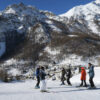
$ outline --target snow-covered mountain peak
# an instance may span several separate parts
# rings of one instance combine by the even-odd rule
[[[15,4],[8,6],[4,12],[4,13],[9,14],[9,13],[12,14],[18,14],[27,15],[31,15],[39,13],[39,10],[36,8],[31,6],[27,6],[22,3],[18,4]]]
[[[94,3],[100,4],[100,0],[97,0],[93,2],[96,2]]]
[[[60,16],[64,16],[70,18],[68,17],[74,16],[74,17],[78,15],[95,15],[96,13],[100,14],[99,10],[100,12],[100,7],[99,3],[100,5],[100,0],[96,0],[96,1],[89,3],[85,5],[82,5],[74,7],[72,9],[65,13],[60,15]]]
[[[100,23],[100,0],[96,0],[96,1],[91,2],[85,5],[83,5],[77,6],[68,11],[67,13],[59,15],[62,17],[67,17],[69,19],[67,23],[67,24],[72,22],[76,21],[79,23],[77,24],[76,22],[77,26],[79,27],[77,27],[78,29],[82,29],[82,27],[79,25],[78,24],[82,24],[83,28],[85,26],[85,28],[88,28],[84,31],[85,33],[87,29],[88,33],[92,33],[99,34],[100,36],[100,29],[99,31]],[[75,27],[76,25],[73,26],[73,27],[77,28]]]
[[[0,25],[1,29],[0,28],[0,32],[4,32],[8,30],[16,30],[20,33],[25,33],[29,27],[34,25],[35,23],[36,22],[42,20],[43,18],[47,18],[47,16],[45,14],[41,13],[41,11],[34,7],[25,5],[22,3],[18,4],[14,4],[7,7],[4,11],[0,12],[0,18],[2,19],[0,23],[2,23],[2,25]],[[7,28],[6,25],[7,25],[9,24],[9,25]]]

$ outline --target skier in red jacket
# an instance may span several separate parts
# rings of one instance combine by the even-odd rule
[[[87,86],[86,81],[86,72],[84,67],[81,67],[81,82],[80,86],[88,87]],[[83,86],[83,84],[84,84],[84,85]]]

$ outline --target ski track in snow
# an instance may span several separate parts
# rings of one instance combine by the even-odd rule
[[[100,73],[100,68],[96,68],[95,70],[96,74],[94,80],[97,87],[98,88],[93,90],[89,89],[85,88],[86,87],[76,88],[76,86],[80,84],[80,75],[77,75],[72,78],[71,81],[73,85],[74,86],[70,86],[64,85],[65,86],[60,86],[60,81],[55,81],[47,80],[47,90],[50,92],[46,93],[41,93],[39,89],[34,89],[34,87],[36,83],[36,81],[30,80],[28,80],[24,82],[20,82],[6,83],[2,83],[1,81],[0,86],[0,100],[98,100],[99,97],[100,99],[100,78],[98,78]],[[87,78],[87,83],[88,81],[88,76]]]

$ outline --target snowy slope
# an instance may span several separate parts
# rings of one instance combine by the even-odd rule
[[[73,21],[74,24],[74,22],[75,20],[75,24],[74,25],[73,23],[73,27],[77,27],[75,28],[79,29],[85,33],[85,32],[90,33],[94,33],[100,35],[100,29],[99,31],[100,23],[100,0],[95,0],[97,1],[94,1],[88,4],[84,5],[77,6],[73,8],[67,12],[63,14],[59,15],[62,17],[67,17],[68,19],[66,23],[68,24],[72,23],[71,21]],[[75,29],[71,28],[71,31],[75,32]],[[83,30],[82,28],[83,26]]]
[[[76,88],[75,86],[78,84],[80,84],[80,75],[74,76],[71,80],[72,84],[74,85],[72,86],[60,86],[60,81],[55,81],[47,80],[47,83],[48,91],[50,91],[50,93],[41,93],[40,90],[36,89],[34,89],[34,87],[36,83],[36,81],[30,80],[25,81],[27,82],[23,82],[7,83],[0,83],[0,100],[20,100],[18,99],[25,100],[67,100],[65,99],[72,100],[99,100],[100,94],[100,77],[99,79],[100,73],[100,68],[95,68],[95,72],[96,74],[94,79],[95,81],[95,83],[98,89],[94,90],[89,90],[85,88]],[[87,80],[88,82],[88,79]]]

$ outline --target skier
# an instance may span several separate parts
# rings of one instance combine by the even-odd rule
[[[40,66],[38,66],[36,70],[36,76],[37,82],[35,87],[36,89],[40,88],[39,83],[40,85]]]
[[[46,87],[45,77],[46,75],[44,67],[41,67],[40,72],[41,85],[40,88],[41,92],[47,92]]]
[[[65,68],[62,68],[61,75],[61,83],[62,81],[61,85],[65,85],[64,80],[65,82],[65,75],[66,73]]]
[[[80,87],[83,86],[84,83],[84,87],[87,87],[86,80],[86,72],[84,67],[81,67],[81,82]]]
[[[90,63],[88,63],[89,72],[89,76],[90,88],[95,88],[95,86],[93,80],[95,74],[94,73],[94,66]]]
[[[71,75],[72,75],[71,70],[71,68],[69,67],[66,72],[67,80],[68,85],[72,85],[70,81]]]

